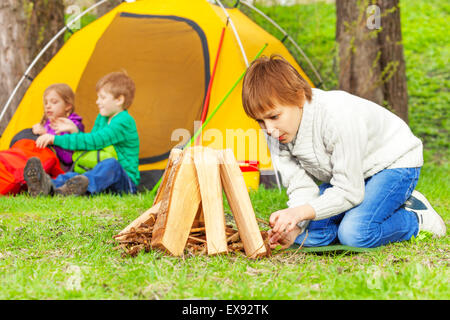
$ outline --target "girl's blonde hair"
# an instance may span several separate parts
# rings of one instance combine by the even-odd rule
[[[75,108],[75,94],[70,86],[64,83],[55,83],[46,88],[44,92],[43,97],[45,98],[48,93],[52,91],[54,91],[61,97],[67,106],[68,104],[72,106],[70,110],[69,111],[69,115],[74,112]],[[44,124],[47,120],[47,118],[44,111],[43,119],[42,117],[41,123]]]

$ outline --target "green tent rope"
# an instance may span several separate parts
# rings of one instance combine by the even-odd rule
[[[183,147],[183,151],[186,148],[191,146],[193,142],[199,135],[207,124],[209,123],[212,118],[220,108],[237,86],[244,76],[247,70],[247,68],[240,76],[238,79],[227,93],[204,122],[202,125],[194,134],[187,145]],[[157,193],[156,192],[160,185],[162,181],[162,176],[157,183],[153,188],[151,191],[151,194]],[[259,51],[256,55],[253,61],[259,58],[259,57],[263,52],[268,45],[267,42]]]

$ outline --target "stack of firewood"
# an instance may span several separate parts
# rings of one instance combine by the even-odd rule
[[[153,228],[155,219],[147,223],[142,223],[139,227],[130,229],[130,231],[113,236],[120,244],[114,248],[123,250],[123,257],[129,256],[134,257],[141,251],[149,252],[152,248],[151,243]],[[196,228],[192,228],[189,235],[184,251],[191,255],[202,255],[207,253],[207,245],[205,227],[204,226]],[[240,240],[239,232],[230,224],[226,225],[227,243],[228,252],[240,253],[245,254],[243,242]],[[264,241],[269,254],[270,253],[270,249],[267,244],[268,236],[266,231],[260,231]]]
[[[123,249],[125,255],[133,256],[142,250],[160,249],[174,256],[179,256],[186,252],[194,255],[201,254],[215,255],[231,252],[244,252],[248,257],[253,258],[270,255],[270,249],[268,245],[267,233],[259,230],[255,215],[242,174],[231,150],[217,150],[201,147],[194,147],[184,150],[172,149],[161,185],[155,198],[153,206],[114,237],[120,243],[116,248]],[[236,223],[237,229],[230,225],[225,223],[222,194],[222,187],[226,196]]]

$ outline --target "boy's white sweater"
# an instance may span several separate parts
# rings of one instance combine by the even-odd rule
[[[281,175],[282,183],[287,189],[289,207],[295,207],[309,203],[315,210],[317,220],[328,218],[348,210],[360,204],[364,198],[365,180],[383,169],[419,167],[423,165],[423,157],[422,142],[414,136],[407,124],[399,117],[377,104],[342,91],[325,91],[313,88],[312,100],[304,105],[302,118],[296,138],[290,143],[282,144],[268,136],[269,146],[274,160]],[[329,183],[333,186],[319,196],[319,190],[315,180]]]

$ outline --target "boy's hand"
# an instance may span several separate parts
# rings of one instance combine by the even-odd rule
[[[42,135],[46,133],[46,131],[44,127],[41,123],[38,123],[32,126],[32,130],[33,134],[38,135]]]
[[[296,224],[304,220],[311,220],[315,218],[315,210],[308,204],[297,207],[284,209],[275,212],[270,216],[269,223],[272,228],[269,232],[269,243],[273,244],[273,248],[280,244],[284,248],[289,247],[300,233],[300,229]]]
[[[62,132],[76,133],[78,132],[78,128],[77,127],[70,119],[66,118],[60,117],[51,122],[50,127],[54,130],[55,130],[56,135]]]
[[[301,232],[300,228],[296,226],[291,232],[287,233],[275,234],[270,230],[268,231],[269,241],[269,245],[271,249],[274,249],[281,245],[281,249],[286,249],[292,245],[297,237]]]
[[[301,217],[298,208],[289,208],[281,210],[275,212],[270,216],[269,223],[272,228],[272,232],[276,234],[276,233],[289,232],[293,230],[297,223],[301,221]]]
[[[48,146],[49,145],[54,143],[54,135],[48,134],[42,134],[36,141],[36,146],[39,148],[44,148]]]

